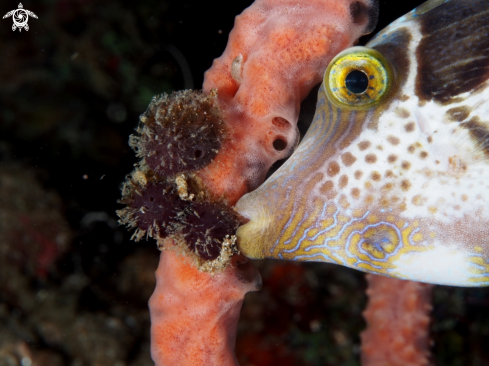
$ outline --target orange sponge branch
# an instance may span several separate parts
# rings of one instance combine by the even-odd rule
[[[161,253],[159,266],[156,272],[157,283],[156,288],[149,302],[152,324],[151,332],[152,346],[152,357],[156,365],[173,365],[186,366],[209,365],[237,365],[234,350],[237,324],[244,296],[247,292],[258,290],[261,286],[261,277],[251,262],[240,263],[235,260],[227,269],[220,273],[211,274],[199,271],[188,259],[172,250],[168,250]]]
[[[430,365],[429,338],[429,324],[430,320],[429,313],[431,309],[431,293],[433,285],[369,274],[367,278],[369,286],[367,292],[369,299],[368,306],[364,314],[368,327],[361,335],[362,343],[362,366],[426,366]]]
[[[377,21],[375,4],[368,0],[357,1],[347,0],[257,0],[238,17],[230,34],[227,46],[222,56],[215,60],[211,68],[206,72],[203,88],[206,93],[218,89],[218,97],[231,137],[223,143],[221,151],[212,163],[202,170],[200,175],[214,193],[225,195],[232,204],[246,192],[257,188],[274,162],[291,154],[298,142],[297,123],[301,102],[315,85],[319,83],[329,62],[338,52],[352,45],[362,35],[370,32]]]

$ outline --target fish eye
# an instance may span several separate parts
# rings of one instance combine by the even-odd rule
[[[345,85],[348,91],[355,94],[359,94],[363,93],[368,90],[369,82],[368,77],[363,71],[359,70],[353,70],[346,76],[345,81]]]
[[[332,60],[327,69],[324,76],[324,86],[328,97],[336,106],[344,108],[363,109],[367,109],[379,103],[388,95],[392,85],[393,75],[393,70],[390,64],[385,57],[376,50],[364,47],[352,47],[340,53]]]

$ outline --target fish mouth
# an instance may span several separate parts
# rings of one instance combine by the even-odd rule
[[[237,203],[235,208],[240,215],[248,221],[243,225],[239,227],[236,234],[238,247],[241,253],[247,257],[253,259],[261,259],[265,258],[265,249],[263,245],[264,239],[268,230],[272,218],[265,211],[262,207],[258,207],[253,203],[261,201],[253,199],[254,191],[243,196]]]
[[[262,247],[258,243],[258,235],[256,235],[256,227],[255,222],[250,222],[244,225],[239,227],[236,234],[237,238],[237,244],[240,252],[247,257],[253,259],[261,259],[265,258],[264,251]]]

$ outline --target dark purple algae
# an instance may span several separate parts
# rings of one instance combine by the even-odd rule
[[[171,237],[178,240],[183,238],[189,250],[197,254],[199,258],[206,260],[214,260],[220,255],[223,241],[227,235],[234,235],[238,227],[243,223],[239,216],[233,209],[222,202],[208,201],[203,199],[203,194],[194,194],[193,200],[183,199],[179,193],[177,184],[171,180],[156,180],[158,177],[152,177],[142,185],[133,180],[134,176],[126,183],[123,202],[127,204],[126,208],[118,211],[122,223],[130,227],[137,227],[134,237],[137,241],[145,235],[157,239]]]
[[[227,137],[218,103],[217,92],[212,90],[207,96],[200,91],[185,90],[153,97],[145,113],[141,115],[137,134],[130,137],[130,145],[141,160],[124,184],[122,203],[128,206],[118,212],[120,222],[131,228],[137,228],[132,238],[137,241],[145,236],[157,239],[172,238],[176,243],[185,245],[202,260],[211,261],[218,258],[222,253],[224,241],[234,235],[241,222],[237,213],[225,203],[211,197],[197,181],[193,174],[211,163],[221,147],[222,140]]]

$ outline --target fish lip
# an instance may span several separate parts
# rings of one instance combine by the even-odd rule
[[[243,202],[244,202],[249,194],[248,193],[244,195],[236,202],[234,209],[245,221],[246,219],[245,224],[249,222],[252,219],[250,213],[245,211],[247,210],[243,208]]]
[[[235,207],[235,211],[238,216],[240,223],[239,227],[243,226],[250,222],[252,217],[241,214],[239,211],[237,211]]]
[[[243,255],[251,259],[265,259],[264,249],[261,244],[259,239],[256,235],[252,225],[250,220],[250,222],[246,224],[239,227],[236,233],[237,240],[237,244],[238,248]]]

